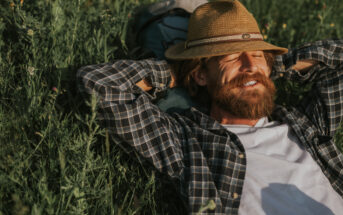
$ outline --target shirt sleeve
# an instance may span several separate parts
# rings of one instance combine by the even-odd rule
[[[272,78],[280,77],[284,77],[289,80],[299,82],[303,84],[313,83],[311,91],[309,93],[301,103],[299,107],[315,124],[323,134],[333,136],[342,122],[343,112],[343,40],[322,40],[316,42],[303,45],[302,47],[290,50],[287,54],[281,56],[277,56],[275,62],[273,69]],[[316,60],[318,63],[310,69],[304,72],[302,72],[292,69],[292,66],[302,60]]]
[[[94,94],[97,100],[100,123],[105,126],[116,143],[120,144],[123,148],[133,150],[145,159],[149,161],[161,172],[175,177],[179,175],[183,166],[180,140],[177,135],[178,129],[177,122],[167,114],[161,111],[152,101],[156,96],[156,94],[166,89],[170,80],[170,68],[166,61],[160,61],[152,59],[139,61],[127,60],[120,60],[113,63],[86,66],[78,70],[77,77],[80,90],[89,94]],[[135,84],[143,79],[147,80],[153,88],[152,92],[146,93]]]

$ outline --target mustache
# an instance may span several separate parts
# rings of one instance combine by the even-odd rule
[[[258,72],[253,74],[243,73],[238,75],[231,80],[225,84],[228,89],[231,89],[239,87],[243,87],[245,83],[249,82],[250,81],[255,81],[265,86],[268,86],[270,79],[264,75]]]

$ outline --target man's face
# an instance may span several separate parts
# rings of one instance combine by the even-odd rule
[[[204,73],[205,82],[204,83],[207,87],[212,100],[212,104],[215,104],[234,115],[234,116],[249,119],[257,119],[269,115],[272,111],[274,105],[273,101],[275,92],[275,87],[273,83],[269,78],[270,72],[271,72],[266,61],[263,51],[249,51],[217,57],[214,57],[208,60],[206,66],[206,70]]]

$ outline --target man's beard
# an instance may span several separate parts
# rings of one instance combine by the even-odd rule
[[[256,73],[252,75],[246,73],[242,73],[226,84],[217,88],[213,87],[214,91],[210,92],[213,102],[221,108],[236,117],[247,119],[258,119],[271,114],[273,110],[274,106],[275,85],[269,78],[260,73]],[[263,85],[255,89],[248,89],[249,87],[245,88],[244,85],[246,83],[254,80],[258,83]]]

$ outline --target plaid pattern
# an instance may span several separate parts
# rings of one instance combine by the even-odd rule
[[[182,115],[174,113],[170,115],[161,111],[157,106],[153,104],[158,94],[166,90],[170,80],[170,69],[166,61],[159,61],[152,59],[142,61],[120,60],[115,62],[83,67],[78,72],[78,81],[81,91],[91,94],[95,93],[99,99],[99,117],[111,134],[113,139],[128,150],[133,150],[152,163],[158,171],[169,175],[180,191],[181,195],[188,199],[189,214],[198,212],[200,208],[211,200],[215,202],[216,206],[215,210],[207,210],[202,214],[238,214],[246,168],[246,161],[244,148],[237,136],[224,128],[217,122],[204,113],[192,108]],[[310,95],[297,108],[287,108],[278,105],[270,118],[290,125],[301,142],[313,157],[338,193],[343,197],[343,156],[337,149],[332,138],[342,120],[343,112],[343,40],[326,40],[306,45],[276,58],[272,75],[274,79],[281,75],[289,79],[305,83],[314,82],[313,88]],[[321,62],[312,69],[303,74],[290,68],[298,61],[305,59],[311,59]],[[152,92],[146,93],[134,84],[143,79],[148,80],[153,87]]]

